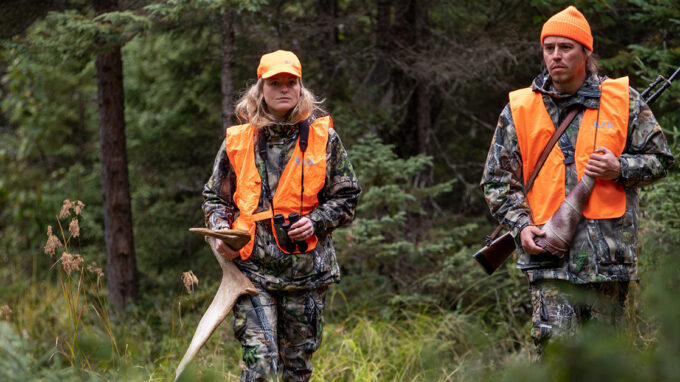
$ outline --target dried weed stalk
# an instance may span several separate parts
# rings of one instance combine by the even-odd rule
[[[190,271],[184,272],[183,271],[182,278],[183,283],[189,294],[192,294],[194,289],[194,285],[198,285],[198,279],[195,275],[192,270],[188,270]]]
[[[43,252],[52,258],[57,248],[64,247],[61,257],[55,263],[61,262],[62,268],[59,272],[59,280],[71,325],[69,334],[56,340],[62,343],[67,347],[60,351],[75,367],[75,362],[81,362],[81,366],[85,368],[90,367],[87,355],[79,351],[78,337],[79,329],[86,324],[94,324],[101,322],[110,339],[116,354],[120,355],[115,338],[112,331],[108,310],[108,304],[101,292],[102,288],[101,279],[105,274],[95,261],[86,266],[84,258],[79,254],[71,254],[72,245],[71,239],[80,237],[80,229],[78,216],[82,213],[85,204],[80,201],[72,202],[68,199],[63,201],[62,207],[56,218],[61,237],[54,235],[52,225],[48,227],[47,234],[48,238]],[[76,216],[71,219],[68,228],[68,239],[60,219],[70,218],[72,212]],[[89,320],[85,320],[90,309],[94,310],[95,316]],[[0,317],[9,315],[0,306]],[[92,301],[88,302],[88,296]]]

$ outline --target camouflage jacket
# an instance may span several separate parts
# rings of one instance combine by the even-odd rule
[[[649,184],[665,176],[674,159],[661,129],[650,109],[641,98],[638,92],[631,88],[630,93],[627,143],[620,158],[621,172],[617,181],[623,185],[626,195],[626,209],[622,218],[593,220],[582,217],[567,256],[562,259],[549,255],[530,255],[522,250],[519,239],[519,233],[525,226],[533,224],[530,209],[525,200],[524,179],[520,150],[509,104],[505,106],[500,116],[487,158],[481,183],[486,200],[494,217],[503,225],[509,228],[515,240],[518,253],[517,267],[523,270],[531,282],[542,279],[561,279],[576,283],[637,280],[637,238],[639,207],[638,187]],[[535,79],[532,85],[533,90],[542,94],[545,106],[556,128],[566,115],[566,110],[573,105],[581,105],[587,108],[598,108],[600,99],[600,81],[604,79],[596,74],[589,74],[581,88],[573,95],[556,92],[548,75],[545,71]],[[583,108],[570,124],[558,142],[566,157],[568,151],[573,154],[579,127],[583,114]],[[566,194],[578,183],[575,164],[565,165]]]
[[[320,286],[339,281],[340,275],[331,236],[332,230],[353,221],[355,208],[361,192],[358,180],[340,139],[334,129],[330,129],[327,147],[327,163],[325,185],[318,195],[319,205],[307,216],[312,222],[319,241],[315,249],[305,254],[286,254],[276,245],[269,220],[257,222],[253,251],[250,257],[243,261],[239,258],[234,262],[248,277],[270,290],[287,290],[314,289]],[[236,187],[236,176],[225,150],[224,141],[216,156],[212,174],[203,190],[205,220],[206,226],[212,229],[230,228],[238,212],[232,197]],[[255,160],[261,179],[268,173],[268,182],[273,196],[275,194],[279,179],[294,150],[297,141],[299,128],[295,125],[276,124],[264,127],[264,136],[267,140],[267,154],[266,164],[259,155],[256,144]],[[263,190],[257,211],[265,211],[271,207]]]

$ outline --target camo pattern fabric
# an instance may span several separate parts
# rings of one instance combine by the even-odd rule
[[[531,334],[536,346],[537,354],[539,358],[551,338],[566,337],[574,335],[581,326],[589,321],[597,322],[608,325],[619,326],[623,323],[629,284],[629,282],[612,282],[585,284],[571,284],[562,280],[550,280],[544,279],[531,284],[531,296],[533,308],[532,317],[532,329]]]
[[[308,381],[312,373],[312,354],[321,346],[323,327],[323,316],[327,287],[322,287],[312,291],[286,292],[267,290],[258,284],[254,284],[259,292],[258,296],[243,295],[235,303],[233,327],[235,336],[241,343],[243,352],[241,382],[267,381]]]
[[[360,186],[351,163],[335,129],[330,129],[327,146],[327,162],[325,185],[318,195],[319,205],[307,216],[312,222],[319,242],[314,250],[301,254],[287,254],[279,249],[274,239],[270,220],[257,221],[253,252],[246,261],[238,258],[234,261],[238,268],[253,281],[273,290],[287,290],[314,289],[340,280],[340,272],[330,234],[334,229],[351,222],[354,217],[355,208],[361,192]],[[213,172],[203,191],[206,226],[212,229],[230,228],[238,212],[233,200],[236,183],[236,176],[225,150],[224,141],[214,161]],[[266,175],[273,198],[280,177],[294,150],[297,141],[299,129],[297,125],[283,124],[273,124],[265,127],[262,135],[266,140],[267,154],[266,163],[261,157],[255,144],[255,162],[262,180]],[[263,191],[256,212],[269,210],[270,204]]]
[[[665,177],[674,160],[664,135],[650,109],[641,98],[638,92],[630,88],[628,136],[623,154],[619,158],[621,165],[621,173],[617,181],[623,185],[626,193],[626,210],[621,218],[595,220],[581,219],[567,256],[562,259],[546,254],[529,256],[521,247],[518,233],[528,225],[533,224],[530,209],[525,200],[522,160],[509,104],[505,106],[500,116],[487,158],[481,183],[486,200],[494,217],[511,232],[515,239],[518,255],[517,267],[523,270],[530,282],[546,279],[559,279],[577,283],[637,280],[637,260],[639,201],[638,188]],[[548,74],[544,72],[533,81],[532,90],[542,93],[545,106],[556,128],[565,116],[569,107],[579,105],[589,108],[598,108],[600,99],[600,82],[605,79],[595,74],[589,74],[580,89],[573,95],[560,93],[555,90]],[[570,124],[558,143],[566,156],[576,145],[576,139],[583,114],[583,108]],[[565,171],[566,193],[570,192],[578,181],[574,164],[567,164]]]

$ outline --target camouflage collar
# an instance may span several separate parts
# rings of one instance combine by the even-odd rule
[[[562,93],[554,89],[550,76],[546,70],[545,70],[535,78],[532,84],[532,89],[545,95],[552,97],[556,103],[562,104],[564,106],[576,104],[580,104],[588,108],[595,109],[599,107],[599,100],[601,95],[600,84],[606,77],[601,77],[595,73],[588,73],[583,84],[575,94],[570,94]]]
[[[273,139],[279,139],[294,138],[297,136],[299,129],[295,123],[285,122],[275,122],[263,127],[265,136],[268,140]]]

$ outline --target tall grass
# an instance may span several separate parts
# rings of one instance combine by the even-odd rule
[[[492,335],[474,316],[436,310],[426,310],[415,312],[404,312],[390,319],[355,313],[341,322],[333,323],[326,327],[324,345],[315,357],[315,372],[312,381],[458,381],[478,367],[474,364],[475,360],[494,352],[497,342],[504,339]]]
[[[312,381],[525,381],[680,380],[680,309],[674,302],[680,292],[680,260],[672,256],[657,257],[653,261],[643,260],[642,285],[632,287],[627,325],[616,333],[609,328],[587,327],[576,338],[554,343],[541,363],[531,363],[532,344],[529,335],[529,319],[523,307],[528,297],[511,265],[494,277],[474,282],[476,268],[471,268],[468,249],[452,254],[435,286],[455,298],[448,308],[405,302],[388,289],[380,288],[380,277],[372,280],[364,275],[348,275],[343,282],[329,290],[323,344],[313,358],[314,370]],[[52,278],[17,278],[14,283],[0,287],[0,381],[106,381],[165,381],[173,379],[176,366],[189,343],[199,319],[211,301],[219,280],[200,275],[205,282],[196,285],[197,277],[190,272],[184,286],[178,276],[176,286],[147,296],[128,308],[125,317],[111,317],[106,309],[106,291],[102,289],[95,269],[89,270],[81,263],[69,273],[60,258],[51,269]],[[232,335],[230,315],[204,347],[182,377],[182,381],[212,381],[237,380],[241,369],[240,346]],[[677,245],[650,233],[642,246],[649,252],[670,254]],[[64,253],[73,251],[75,241],[64,233],[60,240]],[[182,292],[185,286],[194,293]],[[10,270],[0,269],[1,276]]]
[[[598,380],[674,380],[674,360],[678,356],[677,335],[673,334],[680,318],[672,312],[657,316],[656,325],[669,330],[641,332],[652,345],[641,342],[634,325],[619,334],[600,328],[586,329],[581,337],[553,346],[541,364],[531,364],[529,354],[531,347],[528,338],[514,351],[516,340],[509,337],[504,326],[486,323],[477,315],[426,308],[378,314],[369,310],[355,310],[335,303],[325,327],[323,344],[314,357],[314,381],[537,381]],[[88,357],[90,366],[72,366],[54,338],[69,334],[70,321],[61,291],[51,281],[42,281],[7,302],[14,307],[11,321],[0,326],[0,380],[97,380],[164,381],[174,378],[174,370],[189,341],[202,312],[209,303],[216,285],[197,287],[195,293],[178,299],[163,298],[158,310],[133,315],[124,321],[112,320],[112,330],[121,349],[121,357],[116,357],[106,334],[91,325],[83,325],[77,349]],[[188,381],[236,380],[239,374],[240,349],[231,332],[231,316],[226,321],[201,351],[182,379]],[[640,303],[644,309],[660,309],[664,300],[650,305],[647,301],[672,297],[672,292],[651,285],[641,292]],[[610,379],[597,372],[604,367],[618,378]],[[338,298],[339,288],[332,288],[329,298]],[[525,321],[520,329],[529,329]]]

